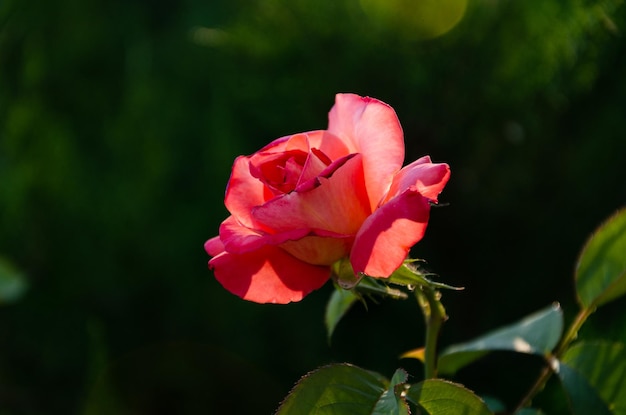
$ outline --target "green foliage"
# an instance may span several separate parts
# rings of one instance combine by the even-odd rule
[[[442,351],[439,358],[439,372],[449,374],[454,373],[460,369],[492,351],[507,351],[544,356],[550,353],[560,340],[563,328],[563,318],[561,309],[558,304],[554,304],[549,307],[528,316],[518,322],[495,330],[468,342],[450,346]]]
[[[26,291],[27,287],[27,283],[22,273],[17,270],[14,265],[10,263],[7,259],[0,257],[0,305],[14,302],[20,299],[20,298]]]
[[[410,387],[407,393],[407,399],[411,402],[415,404],[426,413],[432,415],[450,415],[454,414],[465,415],[486,415],[493,414],[489,410],[484,402],[469,390],[462,386],[448,381],[437,379],[425,381]]]
[[[421,270],[414,264],[421,261],[408,260],[387,279],[374,278],[363,275],[355,276],[350,263],[347,259],[343,259],[333,265],[333,279],[337,284],[335,291],[331,295],[326,307],[325,319],[327,334],[329,341],[338,322],[358,299],[365,303],[365,296],[379,296],[384,298],[401,299],[408,299],[408,295],[403,289],[410,292],[423,287],[427,287],[431,289],[439,289],[462,290],[461,288],[434,281],[427,278],[435,275]]]
[[[406,412],[398,412],[399,408],[407,405],[395,396],[395,385],[406,381],[406,373],[398,372],[394,375],[392,383],[380,375],[348,364],[339,364],[320,368],[303,377],[296,385],[277,411],[277,415],[320,414],[318,415],[348,413],[358,415],[399,415]]]
[[[588,241],[581,252],[576,271],[576,285],[579,302],[584,308],[593,309],[626,294],[626,209],[622,209],[610,218],[601,226],[597,230]]]
[[[460,385],[444,380],[429,380],[413,385],[406,384],[409,375],[402,369],[397,369],[390,381],[378,374],[349,364],[337,364],[320,368],[304,376],[296,385],[278,409],[277,415],[305,414],[406,415],[410,414],[406,399],[426,414],[437,415],[453,414],[474,415],[487,415],[491,414],[484,402],[469,390]]]
[[[620,414],[626,414],[626,348],[623,343],[597,342],[581,342],[570,348],[562,358],[557,372],[569,397],[572,409],[575,414],[599,414],[603,413]]]
[[[564,363],[558,370],[559,377],[568,395],[570,405],[570,409],[574,415],[592,414],[605,415],[610,415],[611,413],[604,402],[600,398],[597,391],[590,386],[587,380],[574,370]]]
[[[325,320],[327,336],[329,343],[336,326],[339,321],[351,307],[355,302],[359,300],[359,296],[354,291],[342,289],[337,287],[332,293],[326,306],[325,316]]]
[[[488,408],[491,412],[498,413],[506,411],[506,407],[504,403],[499,399],[493,396],[487,395],[480,395],[481,398],[485,403]]]
[[[392,377],[387,390],[380,398],[372,411],[373,414],[398,415],[410,415],[410,410],[402,393],[402,392],[408,379],[408,373],[402,369],[397,369]]]

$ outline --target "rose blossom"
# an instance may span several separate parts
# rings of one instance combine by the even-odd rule
[[[354,272],[376,277],[388,277],[403,263],[411,247],[423,237],[429,217],[430,203],[437,203],[437,197],[449,179],[450,171],[447,164],[434,164],[427,155],[402,168],[404,157],[403,132],[394,110],[386,104],[375,99],[351,94],[338,94],[329,115],[329,129],[295,134],[277,139],[251,156],[240,156],[235,160],[225,196],[225,204],[231,215],[220,226],[219,235],[205,242],[205,249],[212,259],[208,262],[217,279],[227,290],[244,299],[261,303],[286,303],[300,300],[311,291],[320,287],[329,279],[332,264],[348,256]]]

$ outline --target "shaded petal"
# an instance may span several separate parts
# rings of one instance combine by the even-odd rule
[[[448,165],[444,163],[432,163],[429,156],[425,156],[404,167],[394,178],[390,190],[383,203],[399,194],[410,187],[415,186],[418,191],[425,197],[435,202],[448,181],[450,176],[450,169]]]
[[[311,145],[306,162],[304,166],[300,177],[297,184],[299,186],[321,174],[332,162],[331,158],[318,148]],[[307,136],[312,142],[315,137],[324,135],[324,132],[320,131],[314,134],[308,132]]]
[[[311,230],[303,228],[291,230],[277,234],[269,234],[242,226],[232,215],[220,224],[220,238],[225,250],[231,253],[240,254],[256,250],[266,245],[278,245],[287,241],[300,239],[310,234]]]
[[[356,236],[350,257],[355,273],[363,272],[369,276],[378,277],[388,277],[401,265],[413,245],[422,239],[426,229],[429,216],[430,206],[427,199],[422,196],[414,185],[391,200],[376,211],[366,220]]]
[[[301,239],[287,241],[279,246],[295,257],[311,264],[322,265],[331,265],[341,258],[345,257],[349,254],[351,245],[354,240],[354,236],[350,235],[345,235],[328,237],[312,234]]]
[[[242,254],[259,249],[267,245],[278,245],[293,256],[309,264],[322,265],[330,265],[339,259],[348,255],[351,244],[354,239],[354,235],[344,235],[322,230],[308,229],[296,229],[276,234],[269,234],[241,226],[234,217],[230,216],[220,225],[220,235],[214,243],[216,248],[211,252],[218,252],[214,256],[224,251],[235,254]]]
[[[328,279],[330,275],[330,268],[326,266],[316,266],[305,263],[293,257],[278,247],[267,246],[258,250],[239,255],[225,252],[215,257],[209,261],[209,266],[213,271],[217,280],[230,292],[246,300],[261,303],[279,303],[284,304],[294,301],[299,301],[310,292],[321,287]]]
[[[300,186],[293,192],[280,196],[253,210],[252,214],[256,221],[274,233],[278,233],[300,228],[326,230],[339,234],[354,235],[370,212],[367,196],[363,183],[361,156],[357,154],[349,156],[337,161],[328,167],[326,174],[309,181]]]
[[[256,179],[263,183],[277,195],[279,195],[294,190],[302,173],[304,166],[309,155],[307,151],[295,149],[278,152],[259,152],[249,157],[250,174]]]
[[[216,256],[225,251],[225,247],[220,238],[220,236],[217,236],[212,238],[205,242],[204,247],[206,252],[211,256]]]
[[[394,110],[388,105],[373,98],[363,97],[353,94],[337,94],[335,104],[329,114],[329,124],[328,131],[342,140],[350,152],[362,153],[363,157],[364,176],[371,209],[374,210],[390,187],[393,177],[401,169],[404,159],[404,142],[402,128]],[[322,148],[325,153],[330,154],[326,149]]]

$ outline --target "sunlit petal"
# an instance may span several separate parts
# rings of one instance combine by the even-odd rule
[[[429,216],[430,206],[427,199],[422,196],[415,187],[411,187],[391,200],[373,213],[363,224],[356,237],[350,256],[350,260],[356,273],[363,272],[368,275],[376,277],[387,277],[401,265],[413,245],[422,239],[426,229]]]
[[[383,203],[392,198],[411,186],[415,186],[419,193],[432,201],[436,202],[439,195],[448,181],[450,176],[450,169],[448,165],[443,163],[440,164],[432,163],[429,156],[425,156],[404,167],[394,178],[390,190]]]
[[[363,157],[364,178],[367,189],[371,210],[375,209],[390,187],[393,177],[401,169],[404,159],[404,144],[402,128],[394,110],[388,105],[373,98],[363,97],[353,94],[337,94],[336,102],[329,114],[329,122],[328,131],[342,140],[350,152],[360,153]]]

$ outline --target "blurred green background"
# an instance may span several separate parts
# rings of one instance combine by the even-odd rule
[[[290,133],[325,128],[335,92],[352,92],[379,98],[395,108],[405,131],[408,162],[425,154],[452,167],[452,179],[440,199],[450,206],[433,210],[426,238],[413,249],[446,282],[467,287],[464,292],[443,294],[451,318],[440,337],[442,345],[465,340],[560,300],[569,319],[576,311],[572,281],[575,259],[585,239],[600,222],[626,202],[626,12],[622,0],[419,0],[180,0],[176,1],[4,0],[0,4],[0,372],[0,414],[111,414],[272,413],[299,376],[325,363],[348,361],[390,376],[398,365],[407,368],[418,381],[422,370],[418,362],[398,360],[399,353],[423,344],[423,321],[414,302],[385,302],[355,309],[341,322],[330,347],[325,340],[322,311],[331,289],[328,285],[295,305],[275,306],[246,303],[222,289],[208,270],[203,245],[227,215],[222,197],[234,157],[251,153],[273,139]],[[457,379],[478,393],[499,396],[511,407],[520,398],[541,364],[532,358],[495,354],[461,372]],[[582,335],[626,339],[625,301],[618,301],[594,315]],[[549,388],[545,401],[558,409],[559,391]]]

